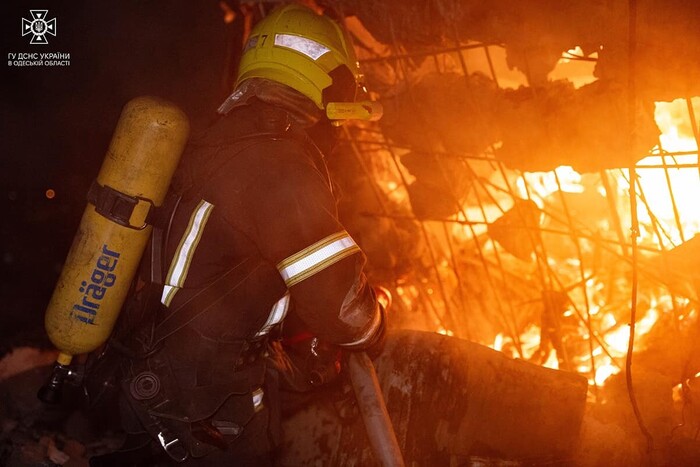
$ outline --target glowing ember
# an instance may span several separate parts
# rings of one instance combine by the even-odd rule
[[[629,325],[624,325],[606,334],[604,338],[609,350],[613,355],[622,356],[626,355],[630,332]],[[636,323],[635,339],[639,339],[650,331],[654,324],[658,319],[658,313],[655,309],[650,309],[644,318]],[[637,350],[641,350],[641,347],[637,347]]]
[[[618,367],[609,363],[610,359],[607,357],[605,358],[608,362],[604,362],[596,368],[595,384],[599,386],[604,384],[607,379],[611,376],[617,374],[621,371]],[[592,383],[589,379],[589,384],[593,384]]]
[[[504,339],[504,335],[501,333],[499,333],[494,340],[493,346],[489,346],[496,350],[501,351],[502,351],[503,347]]]
[[[542,366],[553,369],[559,369],[559,363],[557,355],[555,351],[551,351],[548,358],[542,365]]]

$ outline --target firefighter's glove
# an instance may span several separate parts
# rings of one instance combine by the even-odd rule
[[[303,332],[296,335],[287,337],[281,342],[285,350],[278,353],[284,355],[287,363],[283,374],[293,376],[292,390],[303,392],[308,391],[313,386],[318,386],[326,384],[334,380],[340,372],[341,349],[337,346],[325,342],[308,332]]]
[[[313,386],[320,386],[331,382],[337,378],[341,368],[341,350],[336,346],[327,344],[315,337],[311,339],[309,351],[306,362],[306,366],[309,382]]]
[[[363,351],[369,355],[371,359],[375,359],[382,351],[385,343],[386,331],[386,310],[380,301],[377,301],[377,307],[380,319],[380,322],[373,335],[366,340],[360,345],[342,346],[343,350],[352,352]]]
[[[381,286],[372,286],[373,290],[375,294],[381,321],[381,323],[374,337],[365,350],[369,356],[373,360],[379,356],[383,350],[385,344],[386,338],[387,321],[388,313],[392,303],[392,296],[389,290]]]

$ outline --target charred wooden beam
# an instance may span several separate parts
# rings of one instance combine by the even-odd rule
[[[467,460],[469,456],[478,455],[539,463],[570,458],[575,448],[585,407],[587,384],[585,378],[575,374],[543,368],[523,361],[513,360],[496,351],[474,343],[434,333],[411,331],[400,331],[388,337],[385,350],[376,362],[379,378],[395,430],[407,465],[449,465]],[[327,395],[313,405],[287,419],[284,426],[285,439],[281,465],[309,465],[319,462],[323,465],[372,465],[374,461],[360,417],[341,420],[334,408],[340,406],[337,396]]]

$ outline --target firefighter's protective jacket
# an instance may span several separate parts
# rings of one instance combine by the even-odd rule
[[[371,344],[380,327],[381,318],[374,295],[363,274],[364,256],[338,220],[332,186],[322,155],[301,128],[297,128],[285,110],[252,99],[248,104],[236,109],[191,146],[184,165],[185,193],[176,211],[168,237],[162,303],[170,310],[196,298],[200,291],[220,279],[234,266],[243,265],[247,275],[233,274],[226,294],[189,325],[210,339],[255,339],[269,332],[273,325],[280,323],[291,306],[309,331],[329,343],[356,349]]]
[[[139,313],[123,313],[128,323],[122,329],[138,329],[124,336],[132,349],[145,341],[140,357],[132,357],[123,367],[122,391],[131,410],[126,423],[127,432],[148,431],[153,438],[163,439],[163,428],[174,439],[184,440],[193,456],[211,454],[212,424],[221,423],[230,432],[253,430],[256,414],[276,402],[265,375],[271,373],[264,356],[268,336],[291,312],[318,339],[356,351],[373,345],[383,331],[382,314],[363,272],[365,257],[338,220],[332,187],[323,157],[295,119],[284,109],[252,98],[232,111],[187,148],[176,177],[175,190],[181,195],[166,223],[160,271],[163,284],[154,283],[144,289],[155,290],[159,304],[152,327],[137,325]],[[252,446],[266,437],[251,432],[246,447],[259,453],[271,449],[269,445]],[[204,425],[209,434],[203,443],[193,433]],[[152,266],[159,262],[148,259]]]

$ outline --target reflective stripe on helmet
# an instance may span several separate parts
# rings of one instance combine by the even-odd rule
[[[275,34],[274,45],[291,49],[303,54],[312,59],[316,60],[331,50],[322,44],[314,40],[308,38],[290,34]]]
[[[184,283],[196,248],[201,238],[203,230],[207,222],[214,205],[202,199],[191,216],[187,227],[174,256],[166,279],[161,301],[164,305],[169,306],[175,294]]]
[[[346,231],[341,231],[325,238],[304,249],[280,262],[277,267],[288,288],[321,271],[344,258],[360,250],[354,241]]]
[[[266,322],[261,329],[257,332],[255,337],[259,337],[269,333],[272,327],[282,321],[286,315],[289,307],[290,295],[288,291],[284,296],[277,301],[273,306]]]
[[[249,38],[242,52],[243,53],[244,53],[251,49],[256,47],[258,43],[259,38],[260,37],[256,35]]]

